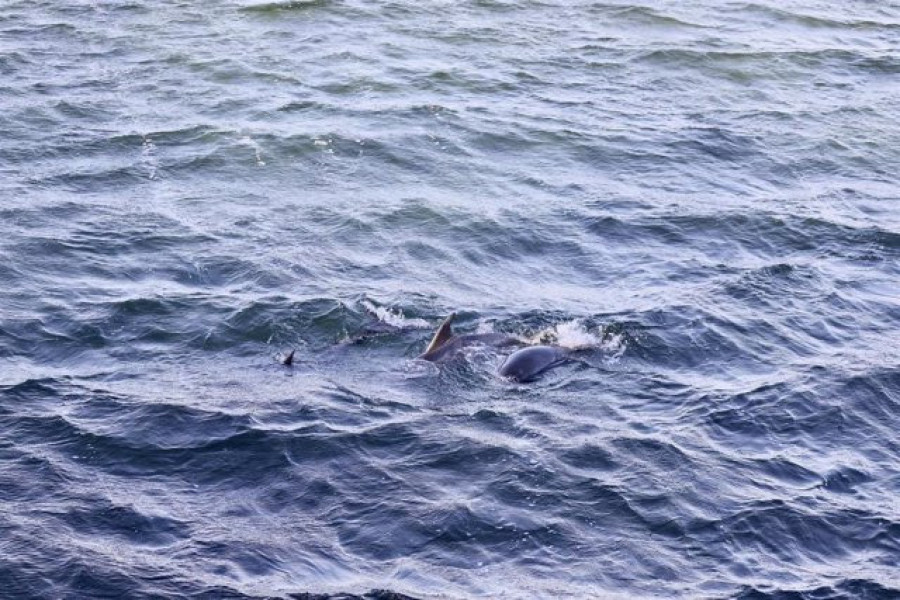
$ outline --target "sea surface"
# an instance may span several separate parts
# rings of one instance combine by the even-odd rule
[[[900,3],[895,1],[287,0],[3,0],[0,4],[0,597],[13,599],[150,598],[560,598],[900,599]],[[575,359],[524,385],[495,374],[510,349],[473,346],[440,365],[418,360],[439,321],[455,311],[459,333],[496,332],[571,349]],[[279,363],[293,349],[294,366]]]

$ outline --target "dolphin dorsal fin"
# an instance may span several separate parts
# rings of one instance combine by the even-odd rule
[[[295,352],[293,348],[288,354],[281,358],[281,363],[286,366],[292,366],[294,358]]]
[[[450,339],[453,335],[451,324],[457,313],[451,313],[441,324],[436,331],[431,341],[424,354],[427,354],[438,349]]]

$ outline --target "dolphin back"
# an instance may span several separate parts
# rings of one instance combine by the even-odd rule
[[[521,341],[513,337],[498,333],[485,333],[481,334],[466,334],[454,336],[435,349],[427,351],[418,357],[420,359],[435,362],[439,362],[450,358],[466,347],[476,345],[499,347],[518,344],[521,344]]]
[[[546,345],[537,345],[523,348],[509,355],[499,369],[499,375],[517,382],[526,382],[531,381],[545,371],[564,362],[567,358],[567,353],[560,348]]]

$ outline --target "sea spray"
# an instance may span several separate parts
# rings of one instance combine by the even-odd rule
[[[404,315],[400,309],[377,305],[369,300],[363,300],[361,303],[364,308],[382,322],[395,327],[403,329],[419,329],[432,327],[432,324],[423,319],[417,318],[409,318]]]

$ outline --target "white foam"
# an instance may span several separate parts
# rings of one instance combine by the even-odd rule
[[[361,303],[364,308],[377,317],[380,321],[399,328],[430,328],[431,324],[427,320],[416,318],[406,318],[399,309],[393,309],[382,306],[378,306],[367,300],[365,300]]]
[[[601,350],[608,355],[607,360],[616,360],[622,356],[626,349],[626,338],[621,334],[605,334],[602,327],[590,328],[580,318],[560,323],[550,328],[540,331],[532,337],[531,343],[547,343],[554,344],[570,350],[580,350],[593,348]]]
[[[603,343],[602,335],[599,330],[595,331],[590,331],[583,321],[578,319],[557,324],[554,328],[555,336],[559,346],[573,350],[580,349],[601,347]]]

